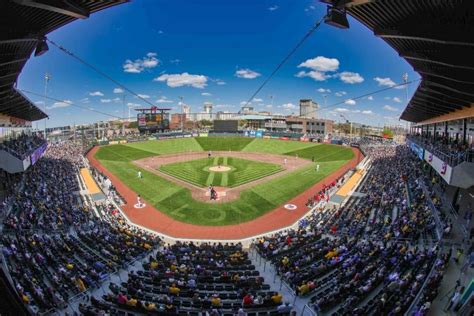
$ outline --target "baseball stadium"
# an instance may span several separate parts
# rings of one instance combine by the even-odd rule
[[[181,0],[3,0],[0,9],[0,315],[40,315],[133,316],[137,315],[236,316],[300,315],[307,316],[423,315],[474,315],[474,111],[472,41],[474,2],[467,0],[313,0],[289,2],[281,0],[241,1]]]

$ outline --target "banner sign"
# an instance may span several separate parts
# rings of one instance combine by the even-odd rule
[[[34,165],[42,156],[46,150],[48,145],[45,141],[45,143],[39,147],[32,153],[31,158],[31,165]]]
[[[445,162],[440,159],[429,151],[425,150],[424,153],[424,160],[431,166],[432,166],[435,171],[449,184],[451,179],[452,172],[452,168]]]
[[[146,115],[143,113],[141,113],[137,115],[138,121],[138,126],[144,126],[148,125],[146,123]]]
[[[423,160],[424,158],[424,149],[415,143],[409,140],[407,140],[407,144],[409,148],[413,151],[420,160]]]

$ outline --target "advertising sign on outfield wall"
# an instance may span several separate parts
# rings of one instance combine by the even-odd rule
[[[437,157],[430,152],[426,150],[424,152],[424,160],[433,167],[433,168],[449,185],[451,179],[452,169],[448,164]]]

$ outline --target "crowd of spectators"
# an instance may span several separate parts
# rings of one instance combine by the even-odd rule
[[[129,225],[112,205],[106,204],[91,205],[78,193],[79,187],[78,169],[84,165],[80,147],[69,142],[51,143],[44,156],[33,166],[24,173],[22,179],[18,182],[13,195],[6,199],[2,209],[8,209],[9,213],[4,217],[1,241],[3,255],[17,292],[21,300],[35,311],[40,312],[65,307],[69,299],[80,293],[98,287],[107,276],[150,252],[161,241],[157,238]]]
[[[433,137],[428,137],[420,135],[408,135],[407,138],[417,143],[427,150],[434,154],[442,160],[447,162],[451,164],[453,163],[465,161],[472,161],[474,158],[474,143],[470,144],[466,143],[459,139],[451,139],[451,138],[439,135],[434,140]]]
[[[397,313],[407,310],[435,261],[439,249],[422,245],[432,245],[437,242],[436,225],[425,192],[421,186],[422,176],[420,162],[406,146],[396,146],[390,143],[372,143],[365,147],[366,154],[372,159],[372,166],[367,176],[357,190],[364,194],[362,198],[351,198],[348,203],[341,207],[335,206],[315,210],[298,229],[261,238],[255,245],[258,252],[275,266],[278,273],[298,295],[314,294],[311,304],[314,310],[326,312],[333,310],[343,314],[358,307],[355,311],[355,315],[365,315],[371,308],[379,310],[382,314]],[[364,301],[367,297],[380,295],[382,303],[376,300]]]
[[[93,307],[108,312],[117,307],[137,312],[155,312],[173,314],[191,312],[200,312],[218,316],[222,313],[232,313],[242,315],[251,311],[273,311],[282,314],[289,314],[293,309],[290,303],[284,301],[280,293],[271,291],[248,258],[248,253],[243,251],[241,244],[209,244],[205,243],[198,245],[191,242],[187,243],[178,242],[173,245],[160,248],[155,256],[150,256],[144,266],[144,271],[130,272],[128,280],[120,285],[114,284],[110,286],[111,292],[98,299],[94,298]]]
[[[8,152],[18,158],[22,160],[31,155],[34,151],[36,149],[46,142],[43,137],[40,133],[35,133],[29,134],[23,133],[18,136],[14,138],[7,139],[0,143],[0,150],[4,150]]]

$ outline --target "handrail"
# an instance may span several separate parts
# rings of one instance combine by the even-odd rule
[[[431,210],[431,212],[435,220],[436,226],[437,241],[441,239],[443,234],[443,226],[439,217],[439,213],[437,208],[434,204],[430,196],[426,186],[422,178],[421,177],[417,179],[424,193],[427,198],[428,204]]]
[[[437,242],[434,248],[438,248],[438,253],[433,263],[430,271],[427,275],[422,285],[410,306],[405,313],[404,316],[409,316],[413,314],[412,312],[414,308],[418,305],[420,299],[428,282],[432,276],[435,270],[436,266],[436,261],[441,258],[441,250],[437,247],[439,246],[439,242]]]

